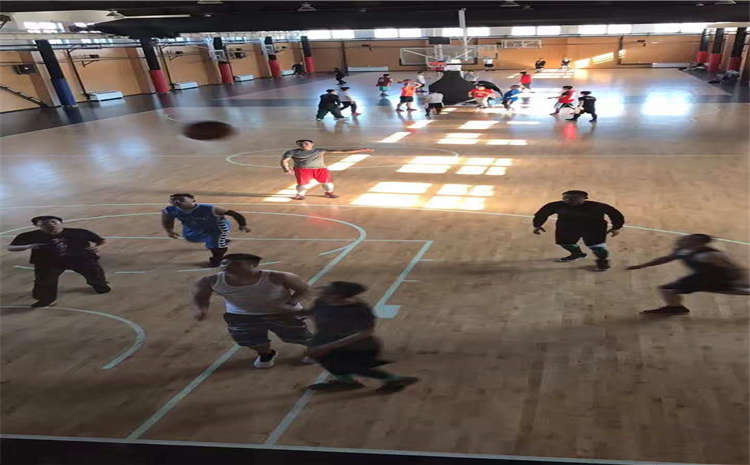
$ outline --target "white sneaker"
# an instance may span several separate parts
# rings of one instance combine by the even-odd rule
[[[253,364],[255,368],[270,368],[274,366],[274,362],[278,355],[277,351],[273,350],[273,355],[267,360],[262,360],[260,355],[256,358]]]
[[[308,356],[305,356],[299,361],[303,364],[316,364],[317,362],[316,360]]]

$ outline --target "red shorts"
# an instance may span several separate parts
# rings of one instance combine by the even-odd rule
[[[313,179],[319,183],[328,183],[332,182],[332,178],[328,169],[326,168],[293,168],[298,185],[308,185]]]

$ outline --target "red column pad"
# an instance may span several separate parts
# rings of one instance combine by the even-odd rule
[[[721,61],[722,56],[721,53],[713,53],[710,55],[709,62],[708,71],[711,72],[717,72],[719,69],[719,65]]]
[[[741,63],[742,57],[740,56],[734,56],[736,57],[731,57],[728,64],[728,69],[731,70],[739,71]]]
[[[281,77],[281,70],[279,65],[278,60],[269,58],[269,65],[272,76],[275,78]]]
[[[234,84],[233,74],[229,63],[224,62],[220,62],[218,65],[221,76],[222,84]]]
[[[708,52],[706,51],[698,51],[696,57],[696,62],[699,63],[706,63],[708,60]]]
[[[157,93],[167,93],[170,91],[170,87],[164,74],[163,70],[159,69],[154,70],[149,71],[152,81]]]
[[[311,73],[315,72],[315,70],[314,61],[312,56],[307,56],[309,57],[304,57],[305,67],[307,73]]]

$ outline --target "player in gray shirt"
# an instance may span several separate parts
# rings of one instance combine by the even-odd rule
[[[322,184],[325,197],[332,198],[339,197],[333,193],[334,187],[331,175],[325,164],[324,155],[328,153],[353,154],[358,153],[373,152],[372,148],[367,148],[351,150],[337,150],[315,149],[313,140],[303,139],[296,141],[298,148],[289,150],[284,153],[281,160],[281,167],[285,173],[294,174],[297,182],[296,188],[297,194],[293,199],[298,200],[304,200],[306,192],[318,183]],[[294,163],[293,170],[290,165],[292,160]]]

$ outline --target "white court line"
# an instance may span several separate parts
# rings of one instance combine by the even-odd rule
[[[9,434],[0,434],[0,438],[5,439],[60,441],[123,444],[161,445],[170,446],[190,446],[288,451],[313,452],[324,452],[360,454],[370,454],[448,458],[536,461],[546,463],[553,461],[563,463],[579,463],[613,465],[711,465],[709,464],[680,462],[639,461],[625,460],[531,456],[492,454],[481,454],[419,451],[414,450],[370,449],[323,447],[315,446],[293,446],[239,443],[188,441],[164,440],[127,439],[77,436],[73,437],[41,435]]]
[[[386,207],[362,205],[320,204],[289,204],[288,207],[300,207],[307,208],[312,207],[335,208],[388,208],[400,210],[457,213],[504,217],[533,218],[533,215],[518,214],[470,210],[434,209],[427,209],[419,207]],[[163,202],[159,203],[132,203],[110,204],[93,204],[59,205],[28,206],[16,207],[0,207],[1,208],[59,208],[113,206],[162,206]],[[687,235],[692,233],[625,224],[624,228],[644,230],[645,231],[657,232],[675,235]],[[750,246],[750,242],[728,239],[717,237],[712,237],[717,241],[732,243],[743,245]],[[266,203],[256,203],[224,202],[230,205],[259,206],[271,206]],[[25,229],[32,229],[34,226],[16,228],[0,232],[0,236],[8,233]],[[251,212],[254,213],[269,213],[267,212]],[[96,219],[97,217],[83,219]]]
[[[374,310],[375,315],[379,318],[394,318],[398,313],[401,305],[387,305],[388,301],[404,281],[405,279],[431,246],[434,242],[427,239],[421,248],[410,261],[375,305]]]
[[[137,439],[144,434],[155,424],[159,421],[183,399],[187,396],[224,363],[236,353],[240,346],[234,343],[232,347],[223,354],[184,388],[174,396],[156,412],[129,435],[126,439]],[[358,237],[344,248],[339,254],[324,266],[321,270],[308,280],[308,284],[312,285],[324,276],[336,265],[341,261],[357,246],[366,238],[366,231],[361,227],[355,224],[341,220],[330,218],[299,214],[283,213],[265,213],[270,214],[297,216],[333,222],[346,225],[355,229],[358,233]]]
[[[311,389],[306,389],[302,396],[297,400],[292,408],[272,432],[264,443],[264,445],[274,445],[278,440],[286,431],[291,424],[305,407],[314,393]],[[328,374],[325,370],[317,376],[313,384],[322,383],[327,378]]]
[[[108,370],[114,368],[141,348],[144,343],[146,336],[145,332],[141,326],[131,321],[116,315],[102,312],[66,307],[56,306],[54,307],[42,307],[41,309],[59,310],[76,312],[96,315],[116,320],[126,324],[135,332],[136,336],[134,343],[126,350],[121,353],[116,357],[102,367],[103,370]],[[12,308],[31,309],[27,306],[7,305],[9,306],[0,306],[0,308]]]

